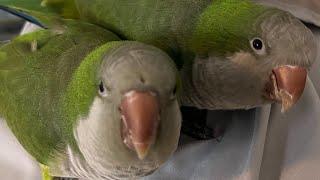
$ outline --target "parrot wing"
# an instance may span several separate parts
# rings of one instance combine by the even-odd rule
[[[75,2],[74,0],[27,0],[29,1],[21,0],[0,0],[0,5],[4,7],[25,11],[42,12],[42,13],[59,15],[65,18],[75,19],[79,17]]]
[[[79,15],[77,9],[73,0],[32,0],[28,1],[22,0],[0,0],[0,9],[10,13],[19,17],[25,20],[44,28],[51,25],[55,24],[57,19],[63,18],[74,19],[78,19]],[[55,21],[52,21],[53,17],[57,17]]]
[[[64,94],[73,73],[82,61],[91,51],[107,42],[112,41],[119,40],[117,36],[108,31],[93,25],[72,20],[63,20],[64,24],[55,29],[45,29],[23,35],[18,37],[7,44],[0,47],[0,115],[6,119],[8,125],[25,149],[41,163],[46,164],[52,155],[54,153],[62,148],[65,142],[62,131],[62,127],[63,116],[60,110],[61,102],[61,98]]]

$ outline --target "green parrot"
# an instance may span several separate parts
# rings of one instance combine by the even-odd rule
[[[27,4],[24,0],[0,0],[1,5],[17,10],[31,10],[35,12],[45,12],[62,16],[66,18],[74,18],[93,23],[108,29],[119,35],[122,39],[138,41],[153,45],[165,51],[174,59],[182,77],[182,92],[180,98],[182,105],[196,107],[202,109],[246,109],[274,102],[281,102],[284,112],[296,103],[303,92],[307,75],[307,70],[315,60],[316,54],[316,43],[312,33],[303,23],[289,13],[273,8],[261,5],[248,0],[199,0],[195,1],[185,0],[174,1],[170,0],[73,0],[33,0]]]
[[[72,20],[62,20],[56,19],[55,23],[48,29],[38,31],[18,37],[12,41],[0,47],[0,116],[4,118],[8,125],[24,148],[40,163],[49,167],[50,175],[60,177],[99,179],[112,179],[135,178],[147,175],[151,173],[167,160],[177,147],[180,132],[181,116],[176,95],[178,82],[178,71],[169,56],[157,48],[137,42],[127,41],[119,41],[118,37],[111,32],[91,24]]]

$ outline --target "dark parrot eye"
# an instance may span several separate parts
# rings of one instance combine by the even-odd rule
[[[177,86],[175,86],[175,88],[173,90],[173,94],[176,95],[177,91]]]
[[[106,97],[107,95],[107,91],[105,86],[103,82],[101,81],[99,85],[99,93],[102,97]]]
[[[101,81],[99,85],[99,87],[100,93],[104,93],[105,89],[103,82]]]
[[[174,86],[176,87],[172,90],[171,97],[169,98],[174,99],[176,98],[177,89],[177,86]]]
[[[263,42],[259,39],[254,39],[252,43],[252,46],[257,50],[261,50],[263,47]]]
[[[260,55],[264,55],[266,53],[265,48],[265,46],[263,40],[259,38],[255,38],[250,41],[251,47],[256,53],[256,54]]]

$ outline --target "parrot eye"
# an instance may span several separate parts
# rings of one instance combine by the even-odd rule
[[[258,55],[264,55],[266,53],[265,50],[265,46],[262,39],[258,38],[255,38],[250,41],[251,47]]]
[[[175,88],[173,90],[173,94],[176,95],[177,91],[177,86],[175,86]]]
[[[175,86],[175,87],[172,91],[172,93],[170,99],[175,99],[176,97],[177,90],[177,86]]]
[[[106,97],[107,95],[107,90],[103,82],[101,81],[99,85],[99,93],[102,97]]]

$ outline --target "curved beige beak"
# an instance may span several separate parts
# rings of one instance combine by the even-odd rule
[[[282,66],[274,69],[271,76],[271,80],[273,85],[272,89],[270,93],[270,98],[275,100],[281,102],[282,106],[282,112],[286,112],[288,110],[295,104],[296,104],[299,99],[303,93],[305,87],[307,75],[307,71],[306,68],[295,66]]]
[[[156,137],[160,119],[160,112],[159,101],[156,93],[149,91],[137,91],[133,90],[125,94],[125,96],[122,101],[120,109],[122,116],[122,136],[123,140],[127,147],[135,151],[140,159],[143,160],[147,156],[150,149],[153,144],[154,144]]]

